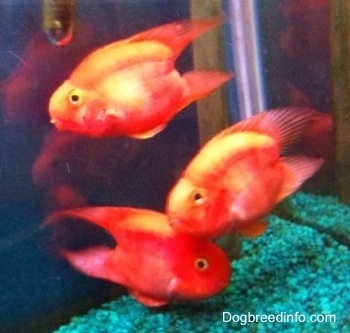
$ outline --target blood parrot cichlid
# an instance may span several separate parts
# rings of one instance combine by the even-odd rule
[[[150,210],[121,207],[85,207],[68,210],[59,211],[49,216],[45,224],[68,218],[76,218],[84,220],[102,227],[109,232],[117,240],[117,245],[114,249],[103,245],[95,246],[86,249],[75,251],[63,249],[62,254],[70,263],[74,267],[81,272],[90,276],[109,280],[127,287],[132,295],[142,304],[153,307],[164,305],[175,300],[192,300],[197,301],[213,296],[226,288],[230,281],[231,271],[230,263],[223,251],[213,243],[208,240],[185,234],[176,232],[170,227],[166,215]]]
[[[223,23],[222,16],[209,19],[179,21],[158,26],[135,35],[131,37],[99,48],[90,54],[78,65],[69,78],[52,95],[49,104],[49,113],[51,120],[58,130],[66,130],[94,137],[126,135],[137,138],[146,138],[151,137],[160,132],[175,115],[189,104],[208,95],[221,85],[232,78],[232,73],[216,71],[191,71],[182,75],[175,69],[175,61],[186,46],[195,39],[207,31]]]
[[[266,230],[267,224],[260,220],[269,213],[277,203],[294,192],[310,177],[318,170],[323,163],[323,159],[307,157],[300,155],[282,156],[298,139],[319,114],[312,109],[290,107],[282,109],[276,109],[264,112],[244,120],[224,130],[212,138],[199,152],[184,170],[182,176],[174,186],[168,195],[166,211],[171,225],[175,230],[203,236],[213,238],[232,232],[237,232],[249,236],[257,236]]]

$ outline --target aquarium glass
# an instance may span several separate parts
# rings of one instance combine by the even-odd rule
[[[333,122],[336,102],[333,95],[332,49],[331,34],[335,26],[331,1],[325,0],[75,0],[0,0],[0,305],[0,333],[4,332],[180,332],[225,332],[350,332],[350,290],[348,279],[350,272],[350,209],[337,184],[337,171],[346,169],[346,156],[340,156],[334,138],[341,125]],[[100,227],[73,218],[50,224],[46,218],[58,211],[89,206],[130,207],[164,212],[169,192],[181,177],[185,177],[183,171],[208,140],[223,129],[243,120],[277,108],[289,108],[295,117],[313,110],[320,120],[311,125],[297,143],[281,150],[281,160],[288,162],[288,154],[323,164],[319,171],[299,183],[285,200],[279,200],[264,217],[260,215],[254,229],[237,228],[228,232],[227,239],[219,237],[232,269],[230,284],[224,292],[200,303],[195,300],[173,302],[161,308],[150,308],[137,302],[123,286],[79,273],[63,257],[62,248],[77,251],[103,244],[113,248],[119,246],[112,234]],[[182,108],[167,124],[161,122],[154,132],[146,132],[148,138],[137,135],[88,135],[70,130],[59,131],[49,114],[50,100],[55,91],[94,50],[163,24],[181,20],[217,17],[222,12],[223,25],[203,43],[190,42],[178,56],[175,65],[181,75],[190,71],[209,70],[231,72],[211,93],[202,91],[213,82],[203,73],[203,82],[195,84],[196,98],[181,105],[178,93],[172,102]],[[228,158],[221,163],[221,145],[214,154],[198,167],[198,173],[211,165],[215,166],[213,180],[208,176],[208,188],[195,192],[191,198],[199,205],[206,201],[205,195],[219,184],[226,188],[220,194],[224,199],[227,184],[240,184],[241,178],[222,180],[219,175],[226,173]],[[111,82],[118,84],[118,92],[125,100],[137,84],[125,76],[125,82],[116,82],[111,75]],[[72,89],[59,107],[68,102],[80,106],[80,91]],[[262,193],[249,203],[253,209],[274,187],[263,187]],[[156,96],[152,109],[160,108],[167,93]],[[103,53],[95,68],[103,68],[110,60]],[[307,173],[305,159],[293,172]],[[228,204],[223,198],[217,211],[218,218]],[[130,59],[122,53],[115,55],[129,66]],[[139,96],[134,94],[127,102],[137,106]],[[240,160],[255,155],[239,154],[235,163],[240,166]],[[133,117],[131,129],[143,124]],[[86,80],[86,86],[94,86],[94,76]],[[250,170],[265,159],[259,155]],[[206,269],[206,261],[199,261],[200,269]],[[272,315],[275,320],[263,319],[263,315]],[[258,147],[257,141],[248,141],[251,146]],[[159,54],[150,57],[161,57],[164,50],[160,48]],[[155,77],[162,70],[155,66]],[[108,99],[108,93],[102,89],[104,98]],[[94,70],[87,65],[86,74]],[[111,71],[100,71],[108,77]]]

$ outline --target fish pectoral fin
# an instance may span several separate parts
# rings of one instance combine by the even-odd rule
[[[164,299],[159,298],[159,299],[143,294],[137,291],[130,291],[130,294],[140,303],[150,307],[157,307],[165,305],[169,303],[169,301]]]
[[[163,130],[166,126],[166,124],[163,124],[156,127],[149,131],[142,133],[137,134],[133,134],[129,135],[131,137],[137,139],[146,139],[150,138],[154,136]]]
[[[266,230],[268,226],[268,223],[265,221],[258,221],[254,222],[249,224],[249,225],[242,227],[238,228],[238,232],[243,236],[250,237],[257,237],[263,234]]]
[[[104,112],[105,115],[108,116],[114,117],[120,119],[126,118],[125,117],[124,113],[120,110],[118,110],[114,108],[107,108]]]
[[[65,249],[61,249],[61,255],[76,269],[82,273],[92,277],[106,279],[110,278],[108,270],[105,266],[107,260],[108,261],[114,251],[110,248],[106,246],[96,246],[85,249],[77,251],[73,251]]]

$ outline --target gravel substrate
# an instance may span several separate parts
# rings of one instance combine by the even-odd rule
[[[225,332],[229,331],[240,332],[289,332],[294,333],[325,332],[350,333],[350,281],[350,252],[347,246],[334,239],[333,235],[326,232],[334,229],[338,221],[350,223],[350,207],[339,204],[336,199],[319,197],[300,193],[292,197],[292,203],[304,222],[308,217],[314,221],[310,224],[320,225],[314,228],[290,222],[273,215],[269,218],[270,226],[267,232],[257,239],[242,238],[242,256],[232,264],[233,270],[232,282],[224,293],[199,304],[185,303],[173,304],[158,310],[146,308],[129,296],[123,296],[112,302],[104,304],[101,308],[92,310],[84,316],[73,318],[69,324],[59,328],[55,333],[82,332],[96,333],[143,332]],[[223,322],[223,317],[232,321]],[[267,315],[258,318],[252,316]]]

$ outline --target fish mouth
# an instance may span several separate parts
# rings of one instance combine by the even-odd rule
[[[82,133],[84,132],[79,131],[80,127],[79,129],[78,124],[72,121],[67,121],[61,120],[57,118],[51,118],[50,121],[51,125],[52,123],[58,131],[71,131],[77,133]]]
[[[58,118],[54,117],[53,117],[50,119],[50,123],[54,125],[57,129],[61,129],[63,127],[64,123],[63,121]]]
[[[63,129],[62,122],[63,121],[61,121],[56,118],[51,118],[50,121],[50,123],[54,125],[55,126],[57,130],[61,130]]]
[[[50,121],[50,123],[55,124],[57,123],[57,119],[55,118],[51,118]]]
[[[204,292],[202,288],[200,286],[187,284],[186,281],[184,281],[176,277],[172,277],[174,278],[171,278],[168,286],[168,294],[174,299],[185,299],[195,301],[199,301],[207,298],[213,296],[216,292],[216,288],[214,292],[210,290],[206,292]]]

